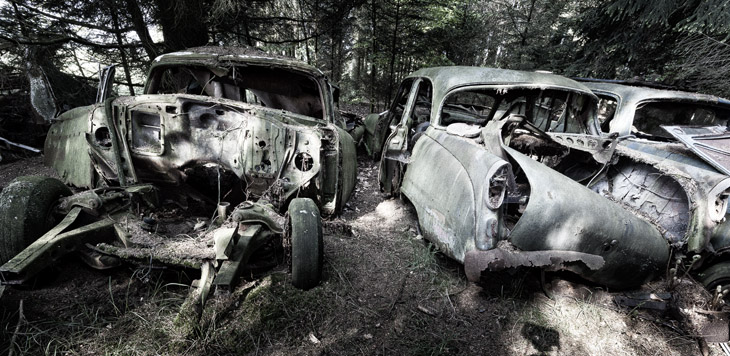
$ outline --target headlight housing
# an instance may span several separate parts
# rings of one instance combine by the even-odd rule
[[[708,214],[710,219],[715,222],[721,222],[727,213],[728,203],[728,198],[730,195],[730,179],[726,179],[715,186],[708,195]]]
[[[483,195],[484,200],[487,207],[492,210],[498,209],[504,201],[507,189],[511,180],[511,167],[509,163],[505,161],[503,161],[493,165],[487,173],[486,182],[487,189]]]

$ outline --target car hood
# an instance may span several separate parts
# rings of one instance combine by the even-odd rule
[[[661,127],[685,145],[700,158],[722,173],[730,176],[730,134],[726,127],[720,126],[701,127],[685,126],[663,126]]]

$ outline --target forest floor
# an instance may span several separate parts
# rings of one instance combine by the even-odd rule
[[[389,199],[378,191],[376,163],[361,156],[357,189],[342,216],[325,222],[325,265],[322,285],[305,292],[291,287],[285,265],[245,278],[230,295],[218,295],[209,300],[200,323],[184,332],[174,323],[196,271],[161,269],[130,264],[107,272],[92,271],[75,258],[63,259],[30,288],[5,288],[0,307],[0,354],[18,355],[321,355],[701,355],[698,343],[669,312],[620,308],[613,300],[622,293],[610,293],[601,288],[580,283],[566,275],[548,274],[544,291],[537,272],[498,273],[479,284],[467,282],[462,266],[443,256],[417,234],[415,214],[399,199]],[[0,166],[0,186],[5,186],[15,175],[51,173],[37,157]],[[661,291],[666,283],[659,281],[645,287],[646,291]],[[719,344],[709,344],[710,355],[722,355]]]

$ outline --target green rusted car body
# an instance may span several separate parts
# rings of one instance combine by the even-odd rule
[[[319,70],[295,60],[268,56],[256,51],[201,48],[161,56],[155,60],[150,70],[143,95],[114,98],[97,105],[75,109],[59,118],[49,132],[44,152],[46,163],[57,170],[65,182],[76,187],[92,188],[102,184],[133,184],[139,182],[154,182],[179,185],[184,181],[184,170],[212,162],[249,184],[243,189],[256,196],[268,195],[270,201],[279,207],[312,181],[319,189],[311,197],[316,199],[325,214],[333,214],[348,199],[355,183],[356,167],[354,143],[336,109],[330,83]]]
[[[730,177],[697,155],[683,143],[651,140],[602,130],[596,115],[598,98],[589,88],[573,80],[550,74],[470,67],[443,67],[418,70],[405,79],[388,113],[370,119],[372,127],[381,127],[386,138],[381,148],[380,185],[386,192],[399,193],[412,203],[417,213],[422,235],[434,243],[448,256],[464,263],[467,277],[478,281],[483,271],[525,266],[573,271],[588,280],[614,288],[635,287],[667,272],[671,256],[689,258],[687,265],[697,272],[718,261],[727,246],[718,246],[714,241],[725,241],[727,200],[730,192]],[[365,141],[376,142],[375,135],[366,129]]]
[[[339,213],[353,191],[357,175],[355,142],[337,108],[337,91],[320,70],[301,62],[244,48],[201,47],[160,56],[152,63],[142,95],[108,98],[108,83],[102,83],[97,104],[72,110],[59,117],[50,129],[45,146],[45,162],[56,170],[65,184],[86,190],[60,200],[54,210],[62,219],[63,228],[55,228],[0,268],[5,283],[23,282],[66,252],[84,250],[90,241],[95,252],[133,259],[143,258],[191,267],[214,266],[204,270],[224,279],[215,285],[229,286],[245,264],[252,251],[278,236],[284,236],[284,245],[292,243],[291,231],[315,235],[309,248],[320,256],[311,260],[321,268],[321,229],[320,214],[327,216]],[[210,216],[215,213],[221,218],[203,233],[195,232],[201,241],[189,248],[175,247],[192,234],[194,219],[186,228],[184,220],[194,216]],[[297,203],[297,212],[287,211],[292,201],[304,198],[310,199],[309,203]],[[159,237],[156,241],[137,241],[138,234]],[[308,260],[293,251],[292,259]],[[304,217],[291,217],[302,212]]]

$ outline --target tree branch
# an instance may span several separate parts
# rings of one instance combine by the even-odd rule
[[[107,48],[111,49],[124,48],[135,48],[142,47],[142,44],[138,43],[131,43],[121,46],[117,44],[112,44],[96,43],[82,38],[69,36],[56,38],[45,40],[35,40],[20,38],[13,38],[0,34],[0,40],[3,40],[21,45],[39,45],[44,46],[62,44],[70,42],[74,42],[79,44],[97,48]]]
[[[248,21],[249,20],[253,22],[260,22],[281,21],[288,21],[302,23],[310,23],[314,21],[310,20],[304,19],[299,19],[281,16],[273,16],[271,17],[248,17]]]
[[[255,37],[250,34],[246,34],[235,31],[229,28],[223,28],[227,34],[231,34],[243,36],[248,36],[250,39],[268,44],[278,44],[297,43],[301,43],[321,35],[321,33],[312,34],[303,38],[298,39],[286,40],[272,41],[261,38]]]
[[[68,16],[64,17],[54,15],[20,2],[13,0],[9,0],[9,1],[33,12],[55,20],[61,21],[69,24],[76,25],[88,28],[100,30],[112,33],[126,33],[132,31],[134,27],[128,27],[117,29],[110,28],[102,26],[92,24],[72,19]]]

